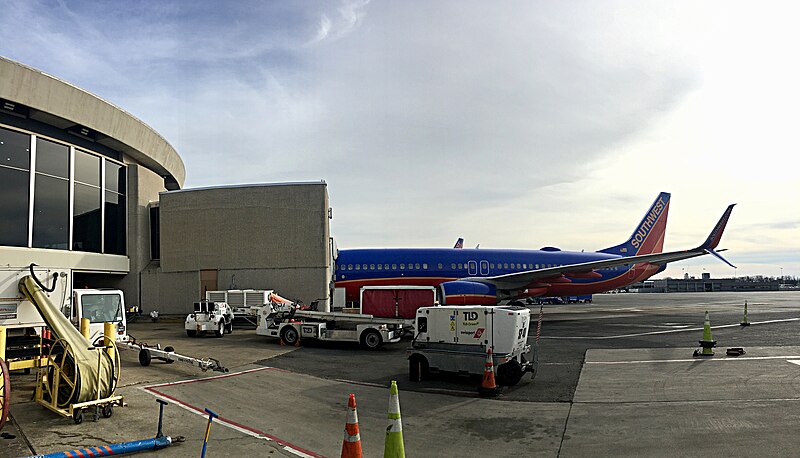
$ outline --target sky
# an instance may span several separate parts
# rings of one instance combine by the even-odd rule
[[[627,240],[660,191],[672,192],[665,250],[682,250],[700,245],[728,204],[738,203],[720,245],[736,270],[709,256],[671,264],[660,276],[800,275],[800,140],[796,125],[800,99],[800,61],[796,57],[800,31],[795,24],[800,8],[795,2],[533,1],[482,2],[478,1],[93,1],[1,0],[0,54],[65,80],[119,106],[157,130],[178,152],[186,165],[186,188],[234,184],[326,180],[333,210],[332,233],[339,247],[449,247],[462,236],[466,247],[536,249],[545,245],[593,252]]]

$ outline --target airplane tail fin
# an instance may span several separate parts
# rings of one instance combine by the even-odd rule
[[[462,249],[463,247],[464,239],[462,238],[458,238],[453,248],[458,249]]]
[[[642,255],[656,253],[662,253],[669,207],[670,193],[662,192],[658,196],[647,212],[644,217],[628,240],[621,244],[601,250],[600,252],[625,256]]]
[[[736,267],[718,253],[715,249],[718,245],[733,209],[736,204],[730,204],[720,219],[715,226],[704,243],[696,249],[698,250],[702,250],[718,258],[730,266],[735,268]]]

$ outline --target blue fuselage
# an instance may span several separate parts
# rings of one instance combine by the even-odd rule
[[[358,291],[362,286],[402,285],[437,286],[444,282],[469,277],[493,277],[501,275],[593,261],[619,258],[619,255],[594,252],[571,252],[556,250],[461,249],[352,249],[339,251],[335,269],[336,287],[346,287],[348,300],[357,300]],[[605,291],[638,281],[643,272],[627,267],[619,267],[596,270],[596,278],[584,278],[565,276],[558,282],[545,289],[539,288],[532,295],[558,295],[591,294],[595,292]]]

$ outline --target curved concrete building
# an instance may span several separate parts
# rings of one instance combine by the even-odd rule
[[[62,273],[68,290],[74,287],[114,287],[124,289],[129,304],[137,304],[140,297],[139,274],[151,261],[148,203],[159,200],[159,192],[181,189],[186,173],[183,161],[172,146],[159,134],[136,117],[90,93],[52,76],[0,56],[0,231],[0,270],[6,271],[0,278],[7,283],[24,274],[31,263]]]

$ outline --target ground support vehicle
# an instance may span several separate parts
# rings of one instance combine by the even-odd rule
[[[538,363],[538,349],[527,344],[531,310],[525,307],[513,306],[439,306],[419,308],[415,322],[416,333],[411,348],[407,350],[410,380],[419,381],[426,379],[430,373],[442,371],[476,375],[484,374],[487,352],[490,347],[499,385],[515,386],[526,372],[535,373]]]
[[[273,303],[256,309],[259,325],[256,330],[256,334],[279,338],[285,345],[295,345],[305,338],[327,341],[345,341],[358,342],[366,349],[377,349],[385,343],[394,343],[400,341],[401,337],[412,324],[411,320],[386,318],[377,318],[370,315],[336,312],[326,312],[299,310],[296,304]]]
[[[200,301],[194,303],[194,312],[188,315],[185,321],[185,329],[188,336],[193,337],[204,334],[206,332],[213,332],[216,337],[223,337],[224,333],[233,333],[233,327],[234,313],[232,309],[227,303],[223,302]]]

